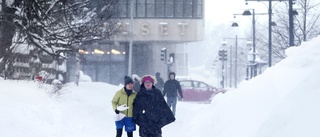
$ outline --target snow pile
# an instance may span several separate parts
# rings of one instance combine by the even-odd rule
[[[192,102],[178,102],[177,106],[176,121],[163,128],[163,136],[166,137],[303,137],[319,137],[320,133],[318,130],[320,126],[320,90],[319,86],[320,80],[320,45],[320,36],[311,41],[303,44],[299,47],[293,47],[287,50],[288,57],[284,60],[272,67],[268,69],[262,74],[249,81],[242,82],[238,89],[229,91],[224,94],[219,94],[214,97],[211,104],[201,104]],[[7,137],[106,137],[115,136],[114,112],[111,106],[111,100],[115,92],[124,85],[114,86],[106,83],[90,82],[80,82],[78,86],[71,83],[64,85],[59,95],[52,93],[53,85],[43,85],[40,89],[35,81],[26,81],[4,80],[0,77],[0,137]],[[206,79],[201,76],[197,77],[210,84],[210,76]],[[133,136],[138,136],[137,130]],[[196,72],[193,74],[202,74]],[[126,136],[124,132],[122,136]]]
[[[316,129],[320,127],[320,110],[316,108],[320,108],[320,88],[318,85],[320,81],[320,45],[320,36],[311,41],[304,43],[299,47],[295,47],[289,48],[286,52],[288,57],[273,67],[268,69],[261,75],[247,82],[242,82],[238,90],[231,91],[224,95],[218,95],[212,103],[214,107],[210,114],[212,118],[213,133],[209,136],[232,137],[236,136],[241,137],[299,137],[303,136],[312,137],[320,136],[320,133]]]

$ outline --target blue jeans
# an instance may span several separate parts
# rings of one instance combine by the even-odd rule
[[[124,125],[125,127],[125,131],[128,132],[132,132],[136,130],[136,124],[134,123],[132,118],[130,117],[124,117],[122,120],[118,121],[115,122],[116,125],[116,129],[122,129],[123,127]]]
[[[172,111],[175,117],[176,107],[177,101],[177,97],[167,97],[167,103],[170,109],[171,109],[172,106]]]

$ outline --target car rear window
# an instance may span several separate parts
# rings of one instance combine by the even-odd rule
[[[182,88],[189,88],[187,87],[191,88],[192,86],[192,82],[190,81],[181,81],[180,84]]]
[[[202,89],[206,89],[207,87],[207,85],[201,82],[194,82],[195,86],[195,88]]]

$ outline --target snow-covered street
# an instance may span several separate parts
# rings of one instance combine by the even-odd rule
[[[163,128],[163,137],[273,137],[319,137],[320,133],[318,129],[320,126],[320,99],[319,77],[320,63],[320,36],[308,42],[303,44],[299,47],[293,47],[287,50],[288,57],[273,67],[266,70],[264,73],[249,81],[242,82],[237,90],[231,90],[224,94],[218,94],[213,100],[211,104],[203,104],[187,102],[178,102],[176,120],[175,122]],[[0,79],[0,137],[7,137],[108,137],[115,136],[114,113],[111,106],[111,100],[116,90],[120,89],[123,85],[115,86],[104,83],[94,83],[88,82],[80,83],[80,87],[70,83],[63,88],[62,95],[58,96],[48,93],[51,91],[51,87],[47,85],[39,89],[36,83],[31,81],[24,81],[6,80]],[[138,132],[134,132],[134,136],[138,136]]]

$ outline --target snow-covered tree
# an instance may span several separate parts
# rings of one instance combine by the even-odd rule
[[[77,47],[74,46],[82,43],[80,42],[93,40],[106,39],[118,32],[117,21],[111,18],[116,8],[116,5],[119,0],[2,0],[0,10],[0,57],[2,65],[1,69],[5,69],[5,66],[12,57],[11,52],[15,44],[26,43],[51,56],[59,56],[58,51],[63,51],[76,52]]]

